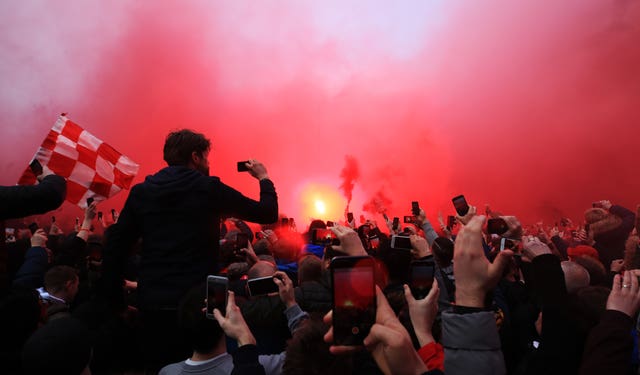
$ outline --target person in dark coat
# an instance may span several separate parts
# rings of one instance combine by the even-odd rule
[[[254,222],[271,223],[278,220],[278,203],[274,185],[271,181],[263,164],[255,160],[250,160],[245,163],[248,173],[260,182],[260,201],[254,201],[220,181],[218,177],[209,176],[209,157],[210,142],[204,135],[188,130],[180,130],[169,134],[164,145],[164,159],[169,165],[132,188],[117,223],[110,227],[107,237],[103,263],[103,293],[119,307],[123,309],[122,293],[123,275],[126,256],[134,243],[142,237],[137,295],[144,330],[142,346],[146,352],[146,362],[149,369],[158,369],[164,365],[182,359],[188,352],[180,341],[175,318],[179,301],[190,288],[203,282],[207,275],[216,273],[218,264],[220,216],[231,217]]]

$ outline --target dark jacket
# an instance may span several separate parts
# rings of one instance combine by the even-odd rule
[[[43,247],[36,246],[29,249],[25,255],[25,261],[19,269],[13,281],[13,286],[18,286],[36,289],[44,285],[44,276],[49,267],[49,256],[46,249]]]
[[[267,179],[260,181],[260,202],[245,197],[239,192],[221,182],[219,178],[206,176],[195,170],[182,166],[169,166],[146,178],[144,183],[133,186],[117,224],[113,225],[108,232],[103,264],[105,279],[105,292],[121,289],[125,258],[130,248],[139,237],[143,238],[138,285],[138,299],[141,309],[152,309],[176,307],[181,296],[191,287],[204,281],[207,274],[216,274],[219,249],[220,215],[231,216],[250,221],[262,223],[271,223],[277,221],[278,211],[277,197],[273,183]]]
[[[55,175],[49,175],[42,180],[39,184],[31,186],[0,186],[0,296],[4,295],[10,280],[7,279],[7,253],[5,243],[5,231],[4,220],[14,218],[19,218],[37,214],[42,214],[57,208],[64,202],[66,195],[66,180],[62,177]]]
[[[599,374],[624,374],[629,373],[630,361],[634,347],[631,333],[634,322],[632,318],[621,312],[613,310],[607,310],[602,316],[599,324],[593,328],[586,343],[580,371],[580,375]]]
[[[37,214],[41,214],[56,209],[63,203],[66,196],[66,180],[62,177],[55,175],[49,175],[42,180],[39,184],[31,186],[0,186],[0,220],[4,220],[12,218],[19,218]]]
[[[296,301],[305,312],[319,312],[325,314],[332,308],[332,300],[333,302],[332,292],[330,272],[328,270],[323,272],[320,280],[306,282],[294,289]]]

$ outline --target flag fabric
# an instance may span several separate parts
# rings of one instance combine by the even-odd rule
[[[102,201],[115,195],[123,189],[128,189],[139,169],[139,165],[70,120],[63,113],[57,120],[35,155],[34,159],[39,161],[43,168],[48,169],[67,180],[67,193],[66,200],[83,208],[87,206],[87,198],[93,197],[95,201]],[[36,176],[28,166],[19,180],[18,185],[32,185],[36,183]]]

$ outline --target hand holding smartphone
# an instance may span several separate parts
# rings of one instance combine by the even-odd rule
[[[465,195],[460,195],[453,198],[452,201],[458,215],[462,217],[463,216],[465,216],[468,212],[470,207],[469,206],[464,196]]]
[[[359,256],[355,257],[335,257],[331,262],[330,266],[332,281],[333,309],[333,339],[335,345],[360,346],[368,335],[376,319],[375,264],[373,258],[366,256]]]

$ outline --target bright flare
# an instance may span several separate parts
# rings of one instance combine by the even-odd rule
[[[326,207],[324,202],[319,200],[318,199],[315,203],[315,207],[318,214],[323,215],[326,213]]]

